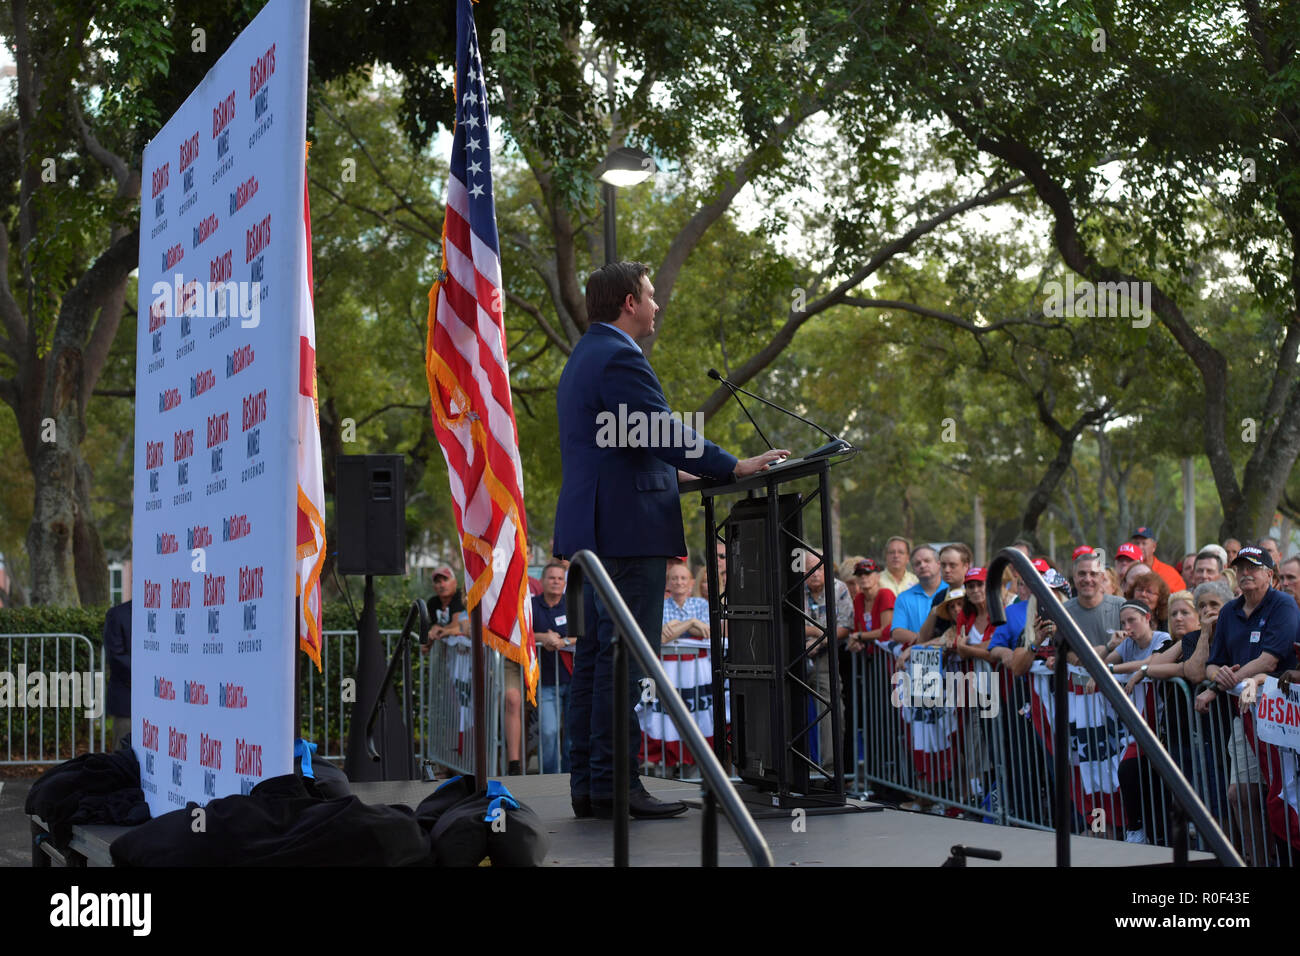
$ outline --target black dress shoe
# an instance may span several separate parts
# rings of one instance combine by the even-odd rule
[[[639,819],[653,819],[673,817],[685,813],[687,809],[685,804],[677,801],[667,802],[659,800],[644,790],[638,790],[629,794],[628,804],[630,816]],[[613,799],[591,798],[591,807],[593,815],[600,819],[613,819]]]
[[[571,798],[573,811],[576,818],[590,818],[593,814],[591,798],[587,795],[573,795]]]

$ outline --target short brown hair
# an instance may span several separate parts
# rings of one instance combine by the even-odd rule
[[[585,292],[588,323],[617,321],[628,295],[632,295],[635,301],[641,302],[642,278],[649,274],[649,266],[640,262],[623,261],[607,264],[593,271],[588,277]]]
[[[973,556],[970,548],[962,542],[952,542],[940,548],[938,553],[940,557],[944,551],[956,551],[967,565],[973,564]]]

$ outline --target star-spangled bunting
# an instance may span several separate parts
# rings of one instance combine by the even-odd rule
[[[502,310],[503,291],[492,188],[486,93],[470,0],[459,0],[457,24],[456,111],[440,276],[430,291],[426,368],[432,403],[434,429],[447,461],[451,494],[465,565],[468,609],[482,603],[483,641],[524,667],[530,700],[534,700],[539,672],[531,625],[522,473],[511,393]]]

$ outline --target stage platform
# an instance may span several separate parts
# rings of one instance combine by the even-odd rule
[[[797,833],[793,816],[756,815],[756,823],[767,841],[777,866],[940,866],[955,844],[1002,851],[1002,861],[968,860],[968,867],[1055,866],[1055,836],[1049,832],[964,821],[853,800],[854,809],[844,812],[809,811],[799,823],[803,830]],[[611,866],[613,842],[611,821],[575,818],[571,811],[567,774],[500,778],[515,796],[534,810],[547,826],[551,844],[545,863],[551,866]],[[693,808],[684,815],[664,820],[632,820],[629,827],[630,860],[633,866],[699,867],[703,813]],[[1077,836],[1071,842],[1073,867],[1127,867],[1171,864],[1172,854],[1169,849]],[[99,825],[75,827],[69,860],[52,854],[57,864],[110,866],[109,844],[126,828]],[[437,782],[352,783],[353,790],[364,802],[415,805],[437,787]],[[645,786],[662,799],[676,799],[698,805],[702,792],[696,784],[645,777]],[[726,866],[746,866],[750,864],[724,816],[719,812],[719,864]],[[1211,854],[1191,853],[1191,862],[1214,862]]]
[[[947,859],[954,844],[1002,851],[1002,861],[968,860],[968,867],[1055,866],[1055,835],[1048,832],[959,820],[856,801],[859,809],[849,812],[809,812],[802,821],[804,832],[793,832],[791,816],[755,818],[778,866],[939,866]],[[547,823],[551,844],[546,863],[552,866],[610,866],[613,853],[612,822],[593,819],[576,819],[571,812],[567,774],[500,778],[505,785]],[[629,826],[630,861],[633,866],[699,867],[703,813],[694,808],[682,816],[663,820],[632,820]],[[1073,867],[1127,867],[1171,864],[1172,852],[1168,849],[1086,837],[1073,837],[1071,847]],[[412,805],[429,792],[430,784],[373,783],[353,785],[354,791],[368,802],[405,803]],[[702,792],[698,785],[643,776],[645,787],[660,798],[698,803]],[[719,864],[725,866],[749,866],[749,862],[724,815],[719,811]],[[1214,862],[1211,854],[1191,853],[1191,862]]]

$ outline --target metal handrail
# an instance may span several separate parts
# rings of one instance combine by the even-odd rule
[[[633,655],[655,686],[661,705],[676,724],[684,742],[695,756],[705,788],[702,845],[703,866],[718,866],[717,807],[718,801],[754,867],[773,867],[771,851],[723,767],[699,729],[599,558],[589,550],[582,550],[571,556],[566,596],[570,635],[585,636],[583,585],[587,577],[614,619],[614,785],[615,866],[628,866],[628,801],[629,793],[628,714],[629,708],[627,650]]]
[[[1042,576],[1023,552],[1014,548],[1005,548],[997,554],[988,569],[987,605],[990,622],[999,626],[1006,623],[999,583],[1008,564],[1012,565],[1038,600],[1039,611],[1049,616],[1101,693],[1129,728],[1146,757],[1169,787],[1182,810],[1188,814],[1222,865],[1241,866],[1245,864],[1164,747],[1088,642],[1078,625],[1056,598]],[[1053,680],[1055,710],[1053,755],[1055,763],[1057,866],[1070,866],[1070,783],[1068,730],[1067,661],[1058,655]],[[1175,828],[1181,838],[1175,840],[1175,862],[1186,862],[1186,833],[1177,819]]]
[[[380,713],[385,706],[385,697],[399,663],[408,668],[404,687],[410,688],[409,660],[405,652],[412,629],[418,622],[420,643],[424,643],[431,624],[426,604],[422,599],[416,599],[411,604],[395,649],[391,658],[371,709],[366,726],[366,745],[368,754],[373,761],[379,761],[381,757],[374,740],[374,727]],[[404,711],[403,720],[408,715]]]

